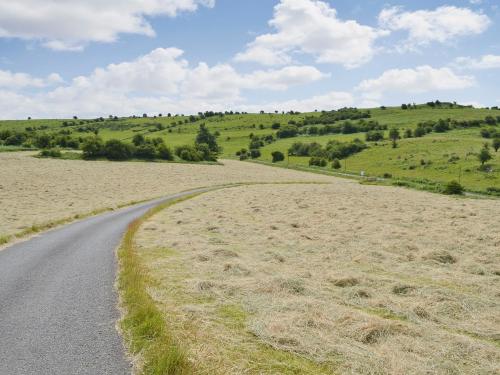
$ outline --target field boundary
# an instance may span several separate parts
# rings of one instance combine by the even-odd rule
[[[334,177],[358,181],[359,183],[363,183],[384,186],[409,188],[409,189],[428,192],[442,195],[446,195],[436,188],[436,186],[444,186],[444,182],[429,180],[429,184],[424,182],[403,177],[397,178],[386,178],[368,175],[362,176],[358,174],[350,173],[348,171],[344,172],[329,171],[327,170],[293,164],[287,165],[278,164],[261,160],[246,160],[246,162],[274,167],[312,173]],[[485,199],[491,199],[495,200],[500,199],[500,196],[493,194],[488,194],[471,190],[465,190],[462,197]]]

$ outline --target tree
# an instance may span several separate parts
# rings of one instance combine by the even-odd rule
[[[123,143],[119,140],[115,139],[111,139],[106,142],[104,146],[104,156],[110,160],[126,160],[131,158],[133,154],[133,150],[131,145]]]
[[[456,181],[451,181],[446,185],[444,190],[443,192],[444,194],[455,195],[460,195],[463,193],[464,189],[462,185]]]
[[[251,149],[250,151],[250,155],[252,159],[255,159],[260,157],[261,155],[261,153],[259,149]]]
[[[158,153],[158,157],[163,160],[169,160],[169,161],[173,160],[173,154],[171,149],[164,144],[160,144],[158,147],[157,151]]]
[[[143,159],[150,160],[154,159],[156,156],[156,149],[153,143],[145,143],[140,145],[136,149],[134,153],[134,156],[139,159]]]
[[[84,159],[94,159],[103,156],[103,148],[104,146],[102,140],[98,137],[88,137],[84,142],[82,146],[83,156]]]
[[[341,167],[340,161],[338,159],[334,159],[332,163],[332,168],[335,169],[340,169]]]
[[[400,140],[400,134],[398,129],[396,128],[392,128],[389,133],[389,138],[392,140],[393,144],[393,148],[395,148],[397,147],[397,143],[396,143],[399,138]]]
[[[143,135],[141,134],[137,134],[133,136],[132,142],[135,146],[139,146],[145,143],[145,139]]]
[[[51,137],[47,134],[42,134],[38,136],[35,141],[35,146],[42,149],[49,148],[51,147],[52,141]]]
[[[283,153],[279,151],[275,151],[271,153],[272,157],[272,162],[274,163],[282,161],[286,158],[285,157]]]
[[[498,137],[493,139],[492,145],[495,151],[495,153],[496,151],[497,153],[500,148],[500,137]]]
[[[205,144],[207,145],[209,149],[212,153],[217,154],[221,151],[217,143],[216,136],[210,133],[208,129],[205,124],[201,124],[198,131],[195,141],[195,145]]]
[[[485,146],[480,152],[478,156],[479,162],[480,160],[482,167],[488,161],[492,159],[492,157],[489,151]]]

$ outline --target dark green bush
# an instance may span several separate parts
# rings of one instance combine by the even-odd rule
[[[160,144],[162,145],[159,145],[157,151],[158,153],[158,157],[163,160],[169,160],[169,161],[173,160],[174,156],[172,151],[169,147],[164,144]]]
[[[250,157],[253,159],[259,158],[261,155],[261,154],[260,150],[256,149],[251,149],[250,152]]]
[[[46,148],[50,148],[52,145],[52,138],[50,135],[46,134],[41,134],[37,136],[34,141],[34,145],[38,148],[44,149]]]
[[[281,152],[279,151],[275,151],[271,153],[272,157],[272,162],[274,163],[282,161],[285,159],[285,155]]]
[[[276,136],[279,138],[289,138],[297,136],[298,132],[298,130],[297,126],[289,125],[286,126],[277,131]]]
[[[312,166],[325,167],[327,164],[328,163],[326,159],[318,157],[311,157],[309,161],[309,166]]]
[[[97,137],[92,137],[85,139],[82,146],[83,156],[84,159],[94,159],[105,156],[104,155],[104,145],[101,139]]]
[[[103,155],[110,160],[117,160],[115,161],[126,160],[132,158],[134,151],[132,146],[115,139],[111,139],[106,142],[104,146]]]
[[[185,161],[198,162],[203,160],[203,156],[201,154],[194,146],[188,145],[185,145],[181,146],[177,146],[175,149],[175,154],[180,158]]]
[[[155,146],[151,143],[145,143],[141,144],[135,149],[134,156],[139,159],[143,159],[150,160],[155,159],[157,155],[157,152]]]
[[[57,158],[61,157],[61,151],[58,149],[43,149],[39,154],[40,157],[50,157]]]
[[[338,159],[334,159],[332,163],[332,168],[335,169],[339,169],[341,168],[341,164],[339,160]]]
[[[366,133],[366,141],[380,141],[384,139],[384,133],[381,131],[370,131]]]
[[[463,194],[464,190],[463,186],[459,183],[456,181],[452,181],[448,183],[447,183],[443,191],[444,194],[455,195],[459,195]]]

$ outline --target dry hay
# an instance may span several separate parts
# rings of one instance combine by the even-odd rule
[[[0,237],[15,234],[33,226],[68,218],[106,208],[112,208],[135,201],[140,201],[199,187],[239,182],[261,182],[331,180],[328,177],[234,161],[224,161],[224,166],[163,163],[119,162],[96,161],[98,162],[48,159],[39,159],[31,157],[32,153],[0,153]]]
[[[188,348],[194,362],[212,364],[211,373],[274,373],[259,368],[247,357],[234,354],[238,352],[251,353],[252,340],[311,359],[316,363],[332,363],[341,374],[498,374],[500,370],[500,276],[500,233],[498,229],[499,201],[459,199],[396,188],[357,185],[339,180],[332,185],[275,185],[238,187],[212,192],[174,206],[152,218],[147,224],[156,227],[155,231],[141,230],[137,239],[143,259],[157,283],[151,289],[151,293],[162,306],[172,328]],[[242,316],[235,327],[233,314],[220,315],[220,309],[235,305]]]

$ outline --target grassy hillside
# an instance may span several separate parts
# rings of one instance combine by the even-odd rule
[[[435,183],[441,184],[453,180],[458,180],[470,191],[486,192],[489,188],[500,189],[500,152],[495,152],[490,146],[490,152],[493,157],[484,171],[479,170],[479,162],[477,156],[486,141],[491,144],[491,139],[484,139],[480,133],[482,128],[495,128],[500,135],[500,125],[484,125],[463,129],[453,129],[442,133],[432,132],[420,138],[402,138],[397,142],[398,148],[392,148],[392,142],[388,139],[389,129],[398,127],[402,136],[406,129],[416,129],[419,123],[444,119],[460,121],[483,120],[488,116],[496,118],[500,115],[500,110],[478,109],[457,106],[433,108],[423,104],[415,109],[404,110],[398,107],[370,109],[370,117],[365,121],[375,121],[388,129],[384,131],[385,140],[377,142],[367,142],[368,149],[341,160],[341,169],[334,171],[330,163],[325,168],[311,167],[326,173],[346,172],[359,175],[363,170],[367,176],[392,176],[392,180],[405,180],[411,184],[418,182],[428,187]],[[222,158],[236,158],[236,152],[244,148],[248,149],[251,136],[276,136],[278,129],[272,124],[280,124],[282,128],[291,122],[301,125],[306,117],[319,117],[322,113],[294,114],[266,114],[233,114],[217,115],[205,118],[183,116],[136,118],[106,118],[99,121],[74,119],[52,120],[0,121],[0,132],[4,130],[25,131],[29,134],[38,133],[56,134],[62,131],[74,138],[84,139],[97,133],[104,140],[119,139],[129,143],[135,134],[142,134],[148,137],[161,137],[171,147],[192,143],[200,124],[205,123],[213,134],[217,131],[219,144],[223,147]],[[365,142],[365,132],[348,134],[302,135],[291,138],[279,139],[262,147],[260,161],[271,162],[271,152],[280,151],[286,155],[290,146],[296,142],[327,144],[331,140],[348,142],[358,138]],[[303,168],[309,168],[309,156],[292,156],[277,165]],[[341,125],[346,121],[340,120],[334,125]],[[13,148],[0,145],[5,150]],[[346,120],[355,123],[360,120]],[[321,123],[313,126],[321,127]]]

